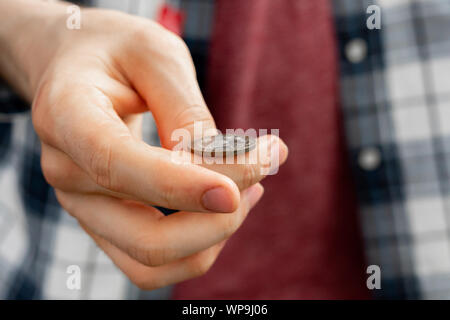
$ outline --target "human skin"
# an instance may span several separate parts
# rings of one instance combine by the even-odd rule
[[[263,189],[259,182],[264,176],[259,169],[263,164],[202,165],[172,162],[172,149],[177,142],[171,140],[171,133],[176,129],[184,128],[192,133],[194,121],[201,121],[205,129],[215,128],[215,124],[200,92],[190,54],[184,42],[177,36],[149,20],[113,11],[97,9],[81,9],[81,30],[72,30],[66,27],[67,15],[67,3],[32,0],[0,0],[0,75],[26,99],[32,103],[32,118],[34,127],[41,141],[41,166],[46,180],[54,187],[59,202],[129,278],[134,283],[142,289],[153,289],[201,275],[210,268],[227,239],[234,233],[263,194]],[[151,111],[157,124],[162,148],[147,145],[142,141],[141,130],[142,112]],[[268,135],[258,138],[256,152],[261,148],[272,148],[272,154],[278,155],[280,164],[287,159],[287,146],[277,137]],[[150,204],[176,209],[181,211],[166,217]]]

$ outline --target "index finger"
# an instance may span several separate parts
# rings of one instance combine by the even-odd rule
[[[154,117],[158,128],[158,132],[163,148],[172,149],[176,142],[171,140],[172,133],[177,129],[187,129],[193,134],[193,122],[202,122],[204,130],[217,128],[212,116],[207,107],[198,84],[194,65],[186,44],[176,35],[162,28],[153,25],[135,35],[139,40],[140,46],[129,46],[118,60],[121,68],[134,87],[143,98]]]
[[[189,163],[176,163],[171,160],[170,151],[150,146],[134,138],[126,126],[115,112],[109,99],[94,87],[71,83],[76,89],[74,93],[56,87],[57,97],[47,98],[42,97],[35,104],[33,122],[43,141],[63,151],[99,185],[114,192],[128,194],[142,201],[173,209],[204,212],[234,212],[239,204],[239,190],[233,181],[223,175]],[[59,104],[56,108],[53,104]]]

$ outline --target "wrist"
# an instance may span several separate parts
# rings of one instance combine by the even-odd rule
[[[0,2],[0,18],[3,22],[0,32],[0,76],[8,82],[18,93],[31,102],[38,84],[40,78],[56,49],[60,35],[61,29],[65,29],[66,8],[67,4],[60,2],[50,2],[38,0],[12,0]]]

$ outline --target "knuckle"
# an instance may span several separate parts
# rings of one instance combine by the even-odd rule
[[[186,54],[190,56],[190,52],[188,47],[184,40],[181,37],[165,28],[161,28],[161,35],[164,40],[165,45],[172,50],[173,53],[184,55]]]
[[[60,179],[58,170],[56,170],[56,167],[51,162],[46,159],[44,155],[42,155],[41,158],[41,167],[43,175],[48,184],[49,184],[54,187],[58,187]]]
[[[135,257],[139,261],[143,264],[147,266],[154,267],[160,266],[166,264],[169,260],[170,254],[168,249],[154,241],[155,236],[150,238],[148,235],[137,237],[135,242],[135,246],[129,250],[131,256]]]
[[[157,282],[147,276],[139,274],[136,275],[128,275],[128,277],[132,283],[142,290],[153,290],[162,287],[156,283]]]
[[[103,151],[97,150],[92,153],[90,160],[90,167],[92,171],[95,176],[95,180],[97,184],[108,189],[112,188],[111,187],[110,168],[110,150]]]
[[[187,45],[183,39],[177,35],[173,33],[170,33],[170,37],[169,37],[172,47],[181,55],[186,57],[191,57],[190,51]]]
[[[42,173],[47,183],[54,187],[58,188],[62,188],[65,184],[66,181],[70,180],[70,176],[71,172],[64,164],[59,161],[55,161],[55,159],[51,159],[47,153],[43,152],[41,156],[41,165]]]
[[[171,49],[171,52],[180,53],[184,53],[189,52],[188,46],[186,44],[183,39],[179,36],[156,23],[148,21],[144,23],[140,23],[133,27],[129,33],[128,38],[134,44],[138,43],[145,48],[156,48],[155,43],[162,49]]]
[[[133,42],[131,43],[139,43],[143,45],[144,46],[154,41],[153,37],[151,32],[149,32],[149,29],[143,26],[139,26],[137,27],[132,29],[131,33],[128,38]]]
[[[177,127],[180,128],[189,129],[193,126],[195,122],[201,122],[205,128],[214,128],[215,124],[213,119],[206,106],[197,104],[193,104],[188,106],[181,111],[176,115],[174,119],[174,123],[177,123]]]
[[[137,277],[129,276],[130,281],[141,290],[148,290],[152,289],[149,285],[147,279],[145,279],[141,277]]]
[[[97,145],[91,152],[89,156],[89,164],[88,164],[90,172],[93,177],[94,181],[100,186],[113,191],[117,191],[118,187],[114,184],[112,176],[112,164],[113,158],[111,145],[107,143],[102,144],[97,142],[97,137],[93,137],[95,138],[90,138],[89,145]]]
[[[55,189],[55,195],[58,201],[64,210],[68,212],[71,216],[76,217],[75,210],[73,203],[74,202],[69,200],[69,196],[63,192],[59,190]]]
[[[167,252],[165,248],[159,247],[161,248],[152,248],[145,250],[142,251],[143,255],[143,261],[146,265],[154,267],[160,266],[165,264],[167,260]]]
[[[175,197],[176,199],[174,185],[169,183],[164,183],[161,187],[161,205],[167,208],[174,208],[175,206]]]
[[[37,93],[35,98],[33,101],[31,109],[32,119],[33,126],[36,132],[41,139],[48,140],[52,133],[51,118],[49,115],[50,114],[48,109],[49,107],[48,97],[51,90],[51,86],[49,81],[44,81],[40,86]]]
[[[127,133],[113,136],[115,137],[98,135],[95,131],[87,136],[85,143],[90,146],[90,150],[87,154],[88,170],[93,180],[100,186],[114,192],[121,192],[125,189],[117,177],[117,154],[124,151],[130,144],[134,143],[132,136]]]
[[[191,277],[198,277],[203,275],[207,273],[211,268],[214,263],[215,259],[215,257],[207,256],[206,258],[204,257],[200,257],[202,258],[194,259],[190,264]]]
[[[72,92],[68,89],[67,82],[63,75],[59,74],[56,70],[58,67],[54,66],[50,66],[46,72],[45,78],[40,82],[33,100],[31,108],[32,122],[35,130],[42,141],[54,142],[58,140],[55,132],[58,126],[58,122],[61,118],[61,115],[67,110],[64,108],[58,107],[66,104]]]
[[[61,205],[62,206],[65,208],[67,206],[65,205],[66,203],[64,194],[60,191],[56,189],[55,192],[55,194],[56,198]]]

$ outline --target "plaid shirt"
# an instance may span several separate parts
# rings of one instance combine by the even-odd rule
[[[360,201],[360,214],[368,265],[377,264],[381,269],[381,289],[372,291],[378,298],[450,298],[450,187],[449,183],[450,157],[450,64],[450,39],[445,30],[450,30],[450,2],[446,0],[333,0],[341,75],[340,81],[343,117],[350,157]],[[0,95],[0,298],[163,298],[169,296],[170,289],[155,290],[145,296],[133,287],[68,214],[58,205],[52,188],[45,182],[40,167],[39,141],[32,127],[28,106],[4,87]],[[203,82],[214,0],[171,0],[172,5],[181,6],[187,17],[184,35],[193,55],[201,83]],[[107,1],[130,13],[149,16],[149,1]],[[72,291],[66,287],[68,265],[79,265],[82,271],[82,290]],[[366,25],[368,5],[381,6],[382,29],[369,30]],[[146,135],[150,143],[156,143],[154,126],[148,122]],[[101,6],[107,2],[99,0]]]

